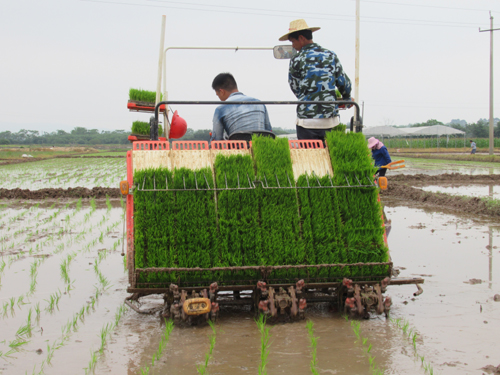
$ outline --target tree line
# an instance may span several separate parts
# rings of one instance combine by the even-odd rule
[[[489,138],[489,120],[485,119],[481,119],[474,123],[468,123],[463,120],[452,120],[450,123],[446,124],[443,123],[434,119],[430,119],[425,122],[412,124],[408,125],[411,127],[418,127],[440,125],[450,126],[451,127],[465,132],[467,138]],[[494,120],[494,137],[500,137],[500,119],[496,118]]]
[[[76,127],[69,132],[63,130],[59,130],[50,133],[46,132],[40,133],[39,131],[22,129],[17,132],[5,131],[0,133],[0,144],[6,145],[10,144],[17,145],[86,145],[109,144],[125,144],[129,143],[128,139],[130,132],[122,130],[108,131],[104,130],[100,131],[96,129],[87,129],[83,127]]]
[[[17,132],[5,131],[0,133],[0,145],[52,145],[87,145],[110,144],[129,144],[128,138],[130,131],[121,130],[107,131],[100,131],[96,129],[89,129],[82,127],[76,127],[69,132],[63,130],[59,130],[49,133],[22,129]],[[210,129],[194,130],[188,127],[186,134],[178,140],[193,140],[210,141]],[[295,132],[295,130],[287,130],[278,127],[273,129],[276,135]]]

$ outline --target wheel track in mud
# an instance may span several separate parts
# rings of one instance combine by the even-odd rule
[[[0,189],[0,199],[23,199],[28,200],[32,199],[34,200],[50,198],[97,198],[106,198],[107,195],[111,198],[120,198],[121,193],[119,188],[95,187],[91,189],[82,187],[77,187],[73,188],[69,188],[65,189],[61,188],[46,188],[37,190],[23,189],[18,188],[12,189]]]
[[[456,196],[438,192],[436,193],[424,191],[411,185],[423,186],[434,184],[443,184],[452,186],[456,186],[476,184],[500,184],[500,175],[466,175],[455,173],[450,174],[432,175],[419,174],[415,175],[404,175],[390,176],[387,190],[381,190],[380,196],[383,202],[385,198],[396,198],[401,205],[421,204],[419,205],[431,206],[436,209],[451,210],[460,211],[461,214],[483,215],[493,217],[500,217],[500,206],[491,204],[486,200],[478,197]]]

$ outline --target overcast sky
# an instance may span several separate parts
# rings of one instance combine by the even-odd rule
[[[60,129],[68,131],[78,126],[110,130],[121,129],[129,131],[134,120],[148,121],[149,114],[131,113],[126,108],[129,88],[156,89],[161,21],[162,14],[167,16],[165,46],[272,46],[282,43],[277,39],[287,32],[291,20],[304,17],[309,26],[322,27],[314,35],[314,41],[336,53],[349,77],[354,83],[355,47],[355,0],[267,1],[191,0],[187,1],[145,0],[17,0],[3,2],[0,16],[0,131],[27,129],[51,132]],[[457,118],[472,122],[488,117],[490,33],[478,31],[489,28],[489,9],[500,29],[500,0],[361,0],[360,74],[360,102],[364,102],[364,121],[366,126],[401,125],[436,119],[445,123]],[[295,100],[287,83],[288,60],[275,60],[270,51],[186,51],[175,50],[167,52],[167,88],[170,100],[218,100],[210,86],[214,76],[221,72],[233,72],[241,92],[264,100]],[[173,106],[193,129],[211,129],[214,107]],[[270,107],[271,124],[285,128],[294,128],[295,110],[293,106]],[[500,30],[494,36],[496,75],[495,117],[500,117]],[[353,114],[351,110],[341,113],[341,120],[346,123]]]

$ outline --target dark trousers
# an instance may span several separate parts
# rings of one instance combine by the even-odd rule
[[[303,126],[296,125],[296,131],[298,140],[309,139],[313,140],[317,139],[325,141],[326,133],[327,132],[331,131],[333,129],[310,129],[302,127]]]

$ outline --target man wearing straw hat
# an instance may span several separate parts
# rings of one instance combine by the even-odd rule
[[[299,52],[290,62],[288,79],[291,90],[300,101],[336,101],[336,89],[340,92],[343,100],[350,100],[351,88],[351,83],[335,53],[320,46],[312,41],[312,33],[320,29],[319,27],[309,27],[303,18],[290,22],[289,32],[278,39],[282,41],[291,41],[293,48]],[[297,116],[296,127],[298,139],[325,139],[326,132],[337,126],[340,122],[337,105],[308,105],[302,104],[297,106]]]

